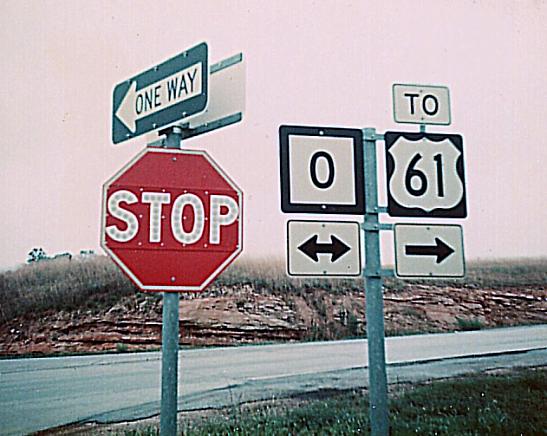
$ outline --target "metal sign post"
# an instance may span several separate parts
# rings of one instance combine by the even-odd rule
[[[178,360],[179,338],[179,294],[176,292],[163,292],[163,299],[162,322],[162,346],[161,383],[160,435],[165,436],[177,435],[178,390]],[[165,140],[165,148],[181,149],[182,129],[179,127],[173,127]]]
[[[161,390],[160,431],[161,436],[168,436],[177,434],[178,387],[178,359],[179,337],[179,294],[175,292],[164,292],[163,297],[162,330]]]
[[[384,335],[383,284],[381,264],[379,231],[381,226],[379,219],[380,210],[378,203],[376,152],[376,133],[374,128],[365,128],[364,133],[364,139],[365,191],[365,202],[366,206],[363,227],[365,235],[365,267],[364,271],[369,369],[369,389],[371,432],[372,436],[389,435],[389,429],[387,383]]]

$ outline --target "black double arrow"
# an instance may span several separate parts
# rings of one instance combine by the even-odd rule
[[[435,240],[435,245],[405,245],[405,254],[415,256],[436,256],[436,264],[440,264],[442,262],[452,254],[456,251],[440,239],[436,237]]]
[[[350,247],[333,235],[330,236],[331,243],[317,243],[318,235],[314,235],[297,248],[314,261],[319,262],[318,254],[331,254],[331,262],[333,263],[349,251],[352,248]]]

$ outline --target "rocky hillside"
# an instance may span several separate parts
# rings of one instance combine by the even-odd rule
[[[0,285],[12,290],[15,277],[35,290],[19,289],[19,298],[24,298],[25,292],[34,292],[35,308],[22,303],[17,311],[3,310],[4,318],[0,326],[0,355],[40,354],[158,349],[161,344],[161,323],[162,303],[161,294],[146,294],[138,292],[101,257],[95,265],[70,263],[62,265],[36,266],[0,277]],[[180,344],[192,346],[228,345],[282,341],[323,340],[366,336],[365,299],[361,281],[337,280],[293,281],[283,276],[281,268],[271,269],[255,264],[244,264],[227,271],[208,291],[198,295],[182,295],[180,305]],[[462,330],[547,322],[547,261],[535,261],[508,265],[475,265],[466,281],[441,283],[427,282],[404,283],[393,279],[387,281],[384,298],[386,331],[388,335]],[[58,276],[51,283],[61,300],[42,298],[38,294],[52,274]],[[76,277],[80,274],[80,282],[68,281],[70,289],[63,291],[59,281],[67,277]],[[82,270],[89,273],[94,286],[91,290],[86,288]],[[97,276],[97,269],[112,275],[111,279]],[[39,278],[34,282],[24,275],[29,274]],[[70,300],[70,304],[63,304],[63,295]],[[75,285],[80,291],[75,295],[71,294]],[[53,274],[48,268],[60,269]]]

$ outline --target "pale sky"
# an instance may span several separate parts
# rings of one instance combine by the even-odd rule
[[[0,166],[2,209],[0,268],[10,268],[24,261],[32,247],[42,247],[50,254],[99,248],[101,187],[103,183],[147,144],[143,136],[114,146],[111,140],[112,92],[115,85],[204,41],[208,43],[210,64],[241,52],[245,58],[247,95],[244,120],[239,124],[183,142],[184,147],[207,150],[245,192],[244,254],[255,256],[286,253],[285,224],[288,219],[330,219],[359,220],[356,216],[281,214],[280,199],[278,127],[283,124],[340,127],[374,127],[379,131],[418,131],[417,126],[394,123],[392,112],[391,89],[393,83],[444,85],[450,89],[452,125],[429,127],[429,131],[463,135],[469,218],[452,222],[463,223],[466,259],[547,255],[547,79],[547,1],[432,1],[3,1],[0,30],[1,75],[0,106],[2,133]],[[385,264],[393,261],[393,249],[389,235],[385,236],[382,254]],[[379,196],[386,203],[385,170],[381,159]],[[421,222],[413,219],[383,219],[387,222]]]

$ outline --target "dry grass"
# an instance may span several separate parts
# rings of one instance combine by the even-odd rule
[[[124,276],[111,260],[104,256],[95,256],[91,258],[77,258],[71,261],[64,260],[39,262],[0,274],[0,323],[30,313],[36,314],[48,310],[84,310],[105,308],[114,304],[124,296],[138,292],[134,285]],[[287,276],[284,260],[278,258],[250,259],[243,258],[237,261],[224,272],[210,287],[204,295],[218,294],[228,287],[242,287],[249,284],[258,292],[271,293],[283,296],[289,292],[298,295],[305,295],[309,289],[319,289],[332,293],[342,293],[351,290],[363,290],[363,279],[324,279],[292,278]],[[468,267],[468,275],[466,279],[457,281],[420,281],[404,282],[395,278],[385,279],[385,287],[395,291],[417,283],[466,287],[547,286],[547,259],[535,259],[482,262],[471,263]]]
[[[98,256],[88,259],[45,261],[26,265],[16,270],[0,274],[0,322],[29,313],[37,313],[47,310],[70,310],[100,307],[118,301],[120,297],[136,292],[136,288],[130,282],[109,259],[103,256]]]

